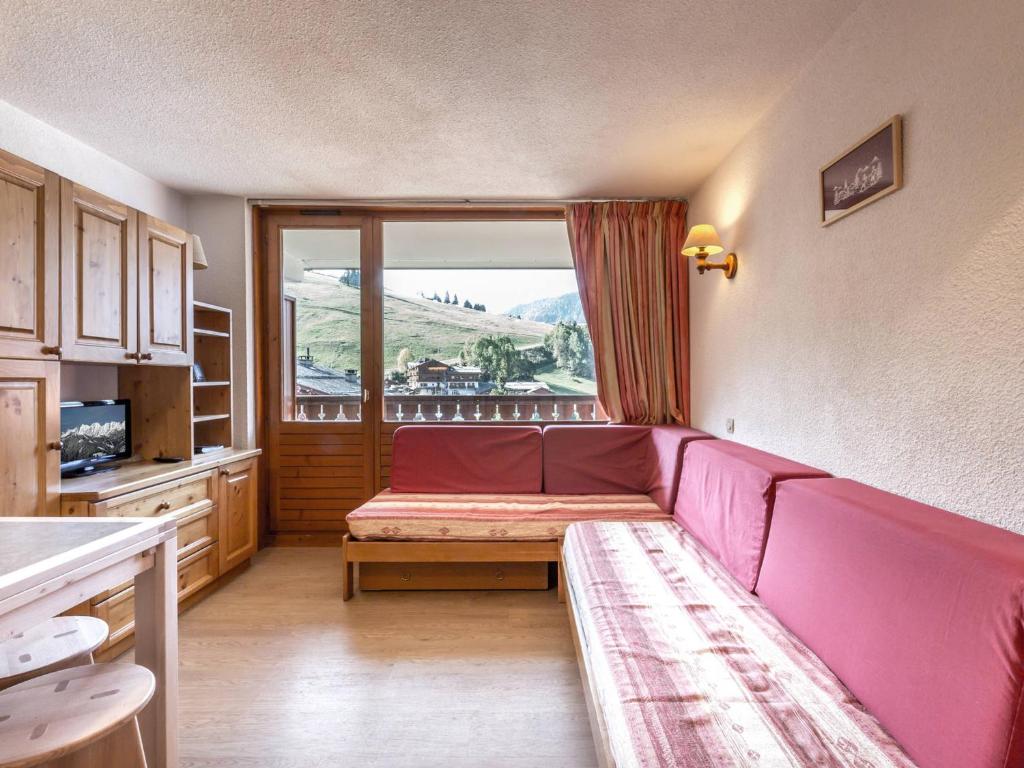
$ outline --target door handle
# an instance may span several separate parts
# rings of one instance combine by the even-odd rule
[[[40,350],[42,354],[47,355],[52,355],[60,358],[62,354],[62,350],[60,346],[42,346]]]
[[[138,361],[141,359],[141,355],[136,352],[129,352],[125,354],[127,359]]]
[[[138,355],[138,359],[143,360],[152,360],[154,355],[150,352],[146,352],[148,353],[143,353],[140,355]]]
[[[368,403],[370,394],[368,389],[364,388],[363,393],[363,403]]]

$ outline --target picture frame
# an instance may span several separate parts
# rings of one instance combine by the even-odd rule
[[[903,183],[902,115],[896,115],[863,137],[819,169],[820,225],[827,226],[901,188]]]

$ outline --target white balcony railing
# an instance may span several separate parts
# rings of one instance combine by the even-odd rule
[[[491,395],[469,396],[407,395],[384,395],[384,420],[391,422],[419,423],[426,422],[495,422],[601,421],[605,418],[598,408],[596,398],[586,395]],[[300,395],[296,399],[295,420],[304,421],[359,422],[363,416],[361,399],[355,396]]]

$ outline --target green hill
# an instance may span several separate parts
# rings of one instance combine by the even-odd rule
[[[395,369],[398,353],[406,347],[412,351],[412,358],[433,357],[447,361],[457,360],[466,340],[486,335],[508,335],[520,349],[540,345],[551,326],[546,323],[516,319],[427,300],[394,294],[385,289],[383,301],[384,329],[384,364],[387,371]],[[329,277],[308,274],[303,283],[287,282],[284,293],[297,299],[296,345],[301,354],[308,348],[316,363],[340,370],[359,367],[360,321],[360,289],[344,285]],[[595,392],[594,381],[570,378],[560,370],[553,368],[537,372],[536,378],[560,393],[591,393]]]

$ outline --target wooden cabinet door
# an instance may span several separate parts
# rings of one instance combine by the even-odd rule
[[[251,557],[257,550],[256,484],[256,461],[252,459],[224,466],[220,469],[218,493],[220,573],[224,573]]]
[[[59,363],[23,360],[0,360],[0,482],[0,516],[59,515],[59,418]]]
[[[163,365],[191,366],[192,362],[192,300],[193,288],[191,236],[182,230],[145,214],[139,214],[139,350],[142,362]]]
[[[61,181],[61,268],[62,306],[61,341],[63,360],[120,363],[137,360],[138,302],[137,263],[137,213],[130,208],[66,180]]]
[[[14,357],[34,359],[57,359],[59,330],[59,176],[7,153],[0,151],[0,357]]]

